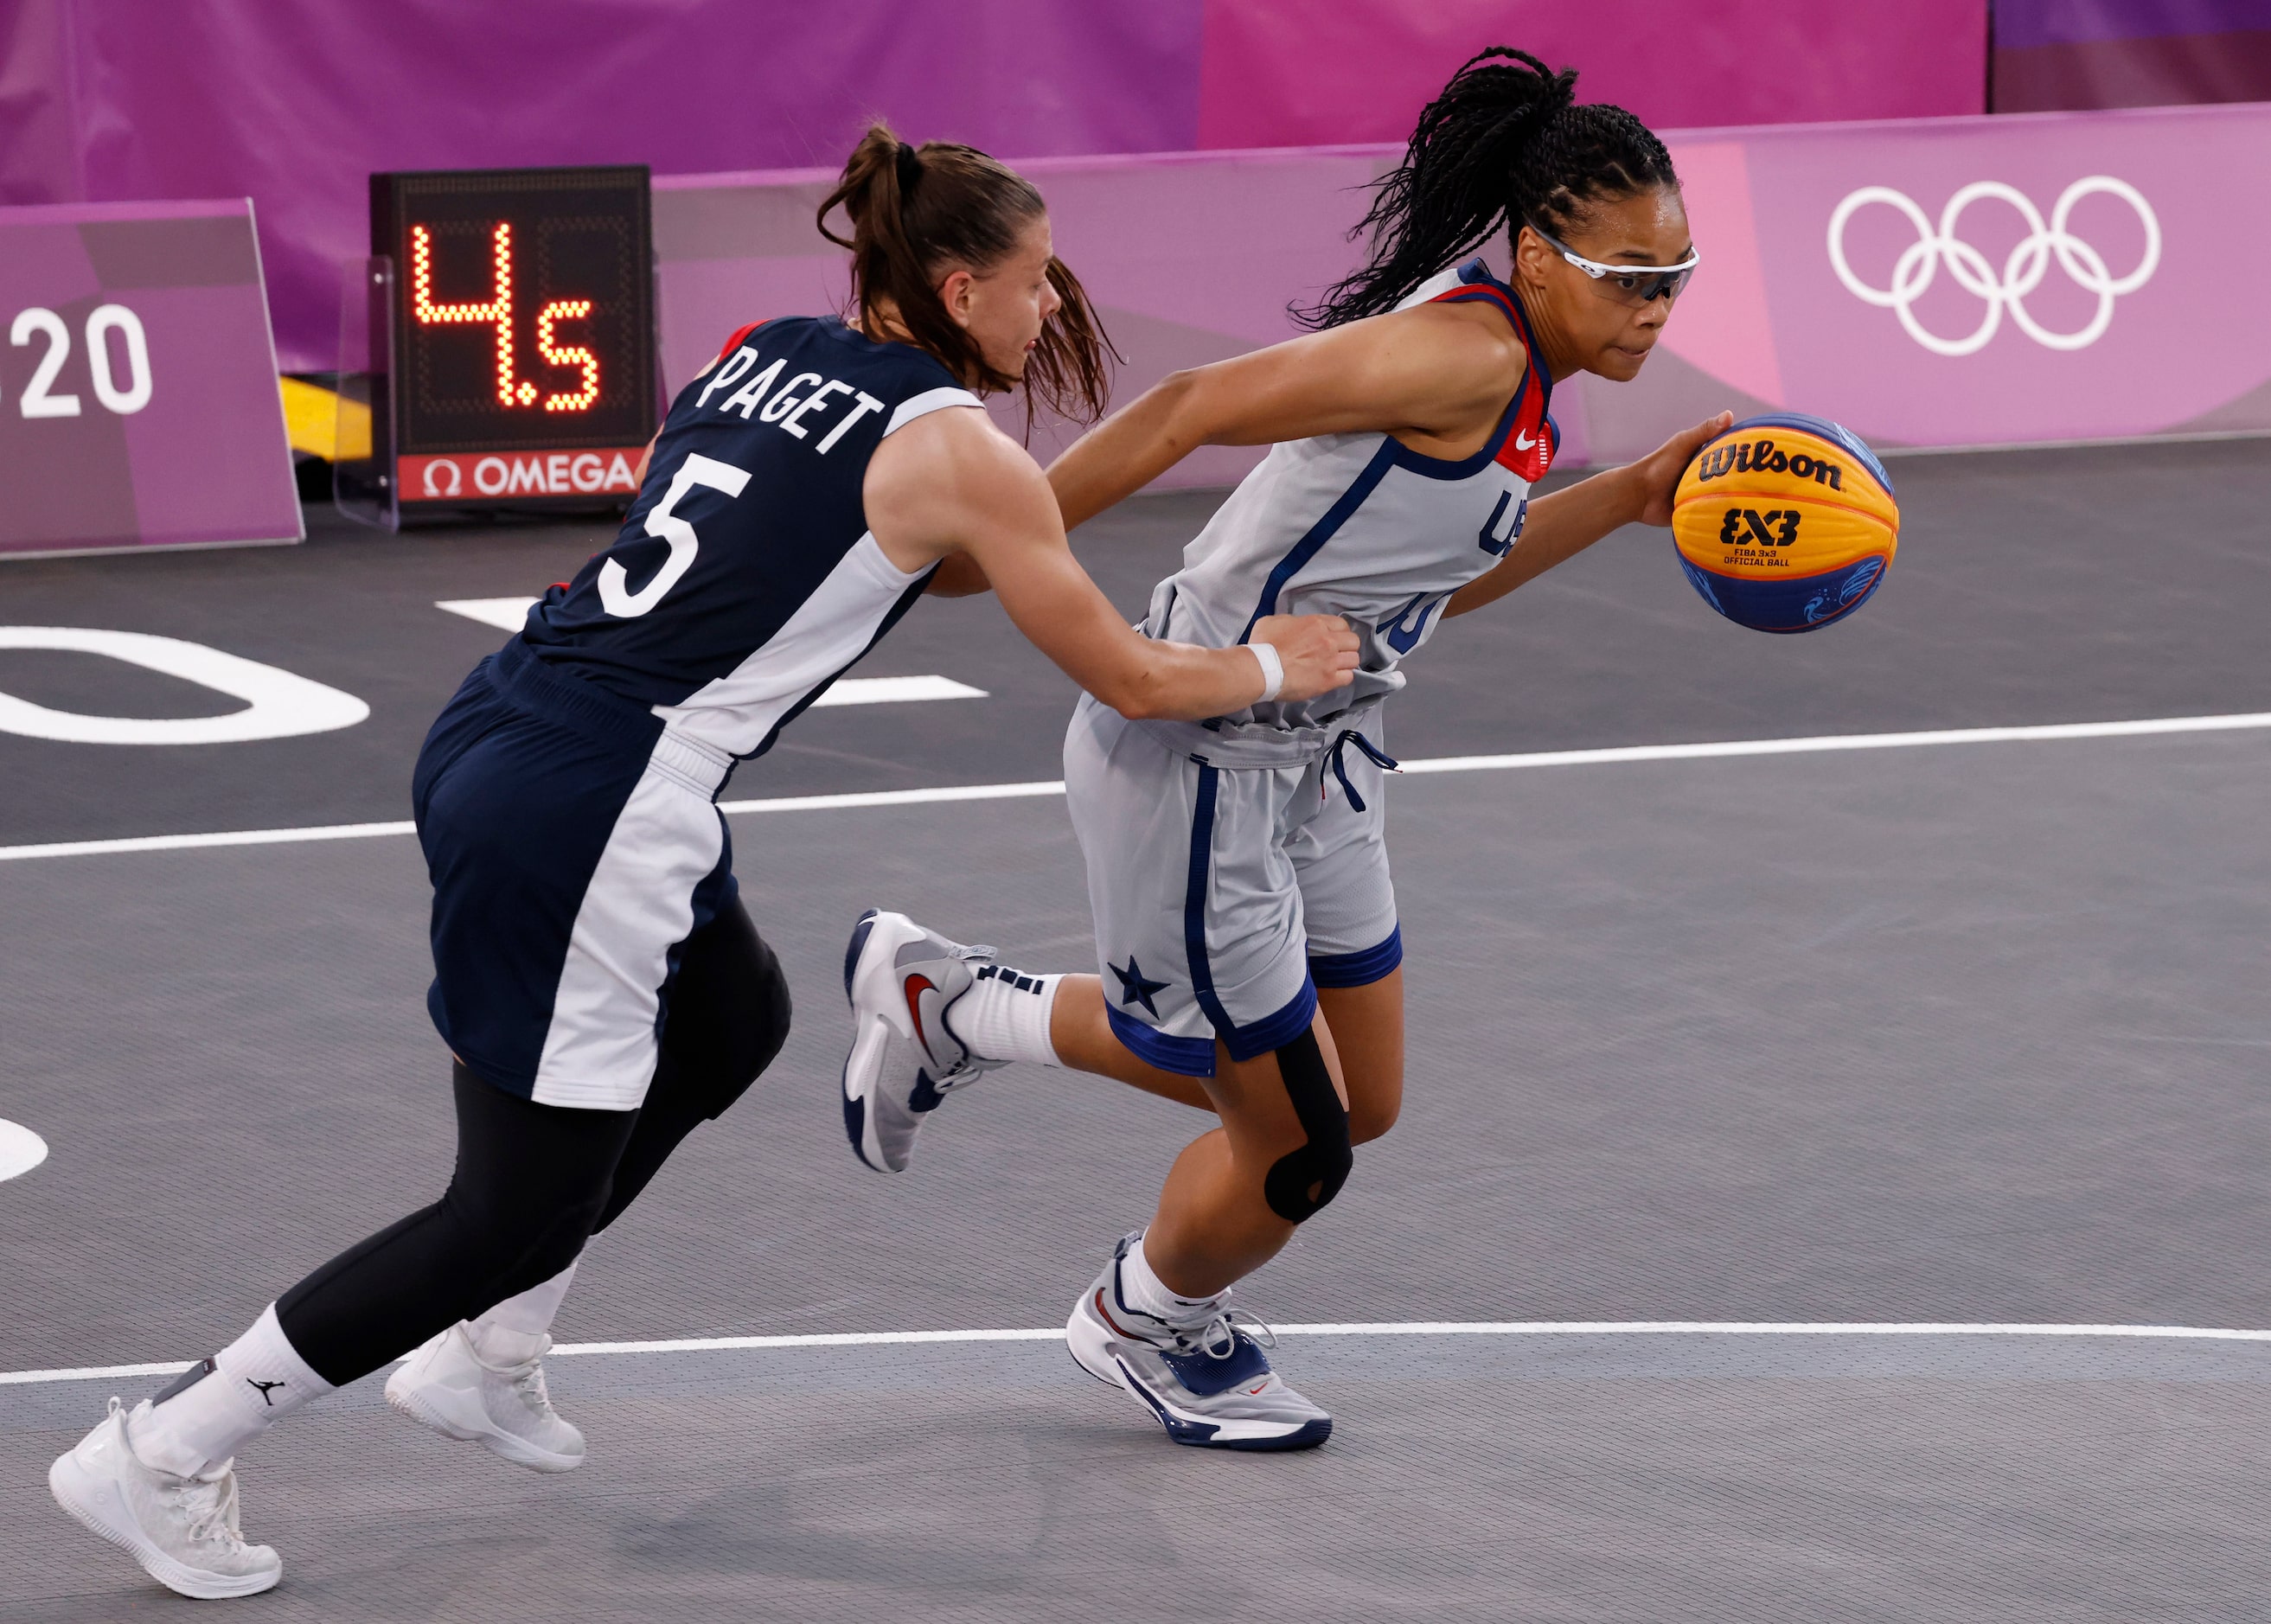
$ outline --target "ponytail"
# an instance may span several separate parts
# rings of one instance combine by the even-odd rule
[[[1370,209],[1351,235],[1370,237],[1367,265],[1330,288],[1316,305],[1292,312],[1302,324],[1321,329],[1389,310],[1426,280],[1488,239],[1503,221],[1515,235],[1529,221],[1560,234],[1593,200],[1632,196],[1653,187],[1678,185],[1668,152],[1634,115],[1612,104],[1575,104],[1575,69],[1553,71],[1529,53],[1493,46],[1467,62],[1421,115],[1401,165],[1379,182]]]
[[[1021,379],[991,366],[969,332],[953,320],[938,295],[937,283],[956,267],[983,276],[1013,250],[1024,227],[1046,212],[1040,193],[1024,177],[974,147],[936,142],[910,146],[880,122],[870,124],[817,213],[821,235],[852,251],[853,299],[862,331],[875,336],[895,323],[914,346],[936,356],[957,377],[982,392],[1025,391],[1029,425],[1036,405],[1083,423],[1102,416],[1109,396],[1107,360],[1120,360],[1076,277],[1061,261],[1052,258],[1046,273],[1063,303],[1045,324]],[[852,225],[848,238],[830,229],[827,216],[840,205]]]

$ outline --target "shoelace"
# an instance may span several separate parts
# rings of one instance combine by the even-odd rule
[[[554,1345],[551,1337],[543,1336],[535,1354],[527,1360],[511,1364],[490,1364],[468,1338],[467,1345],[475,1362],[492,1374],[509,1378],[515,1391],[531,1408],[540,1412],[551,1411],[542,1362]]]
[[[236,1480],[232,1469],[216,1479],[174,1479],[168,1474],[160,1474],[168,1493],[177,1497],[186,1513],[185,1533],[192,1544],[199,1544],[217,1539],[233,1553],[246,1548],[239,1530]],[[112,1418],[119,1417],[125,1407],[119,1397],[110,1397],[106,1414]],[[131,1444],[124,1444],[122,1434],[122,1444],[132,1456]]]
[[[532,1363],[513,1378],[513,1388],[532,1410],[543,1413],[551,1411],[543,1368],[540,1360]]]
[[[1263,1349],[1274,1348],[1278,1341],[1273,1329],[1260,1318],[1242,1308],[1229,1307],[1217,1312],[1195,1334],[1180,1333],[1195,1350],[1217,1360],[1230,1359],[1236,1352],[1238,1336],[1242,1332]]]
[[[232,1470],[215,1480],[188,1479],[180,1492],[188,1517],[185,1530],[192,1544],[217,1542],[234,1553],[245,1548],[239,1527],[237,1480]]]

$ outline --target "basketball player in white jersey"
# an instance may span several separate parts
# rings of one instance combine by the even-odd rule
[[[994,583],[1010,619],[1087,690],[1138,717],[1193,717],[1332,691],[1354,672],[1358,639],[1334,616],[1276,617],[1247,649],[1144,639],[1128,628],[1074,560],[1041,470],[989,421],[975,392],[1028,385],[1045,398],[1100,408],[1103,346],[1074,278],[1054,257],[1043,200],[1028,182],[970,147],[903,145],[879,124],[860,142],[820,219],[842,204],[851,221],[856,318],[783,317],[743,328],[672,404],[620,536],[532,609],[526,628],[471,674],[428,734],[413,781],[413,805],[434,885],[432,1017],[452,1056],[458,1158],[443,1199],[357,1244],[280,1294],[238,1339],[129,1412],[119,1404],[48,1474],[63,1509],[184,1596],[249,1596],[279,1582],[278,1554],[241,1537],[234,1456],[279,1419],[407,1353],[386,1396],[409,1419],[540,1471],[577,1467],[585,1441],[549,1404],[540,1361],[587,1237],[614,1221],[689,1131],[729,1107],[780,1048],[790,1017],[786,981],[741,902],[717,793],[934,585],[942,562],[966,553]]]
[[[1024,1060],[1098,1072],[1220,1115],[1174,1164],[1149,1228],[1125,1238],[1069,1318],[1068,1342],[1083,1368],[1136,1397],[1178,1443],[1244,1449],[1303,1449],[1328,1437],[1332,1419],[1275,1374],[1228,1288],[1270,1257],[1342,1187],[1355,1144],[1385,1133],[1400,1109],[1404,1055],[1402,946],[1383,838],[1381,704],[1404,682],[1400,666],[1450,615],[1482,607],[1628,522],[1665,525],[1676,478],[1724,415],[1678,436],[1642,461],[1531,500],[1557,443],[1547,406],[1554,383],[1581,370],[1627,381],[1640,371],[1696,260],[1669,154],[1635,117],[1616,107],[1573,103],[1573,73],[1500,48],[1471,61],[1429,108],[1369,214],[1373,261],[1308,314],[1314,335],[1170,378],[1078,441],[1049,471],[1068,526],[1121,502],[1202,443],[1273,445],[1153,594],[1145,632],[1222,648],[1248,641],[1266,616],[1295,610],[1342,615],[1363,639],[1353,683],[1313,701],[1246,705],[1203,722],[1131,721],[1083,698],[1065,743],[1068,801],[1086,860],[1101,977],[1011,971],[891,913],[861,920],[846,967],[856,1029],[844,1077],[847,1129],[861,1159],[883,1171],[904,1169],[926,1114],[957,1086],[998,1064]],[[1504,225],[1511,235],[1511,282],[1463,257]]]

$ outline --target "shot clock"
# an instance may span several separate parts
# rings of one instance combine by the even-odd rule
[[[369,406],[369,459],[352,464],[344,450],[339,473],[341,506],[388,525],[478,510],[588,508],[620,504],[635,494],[637,457],[658,423],[654,291],[647,168],[621,167],[376,174],[370,178],[372,259],[351,274],[342,396]],[[367,386],[355,388],[357,366],[367,367]]]

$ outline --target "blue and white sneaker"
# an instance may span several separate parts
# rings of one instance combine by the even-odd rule
[[[1004,1063],[974,1055],[950,1030],[946,1013],[974,984],[979,971],[994,961],[994,949],[960,945],[930,932],[900,913],[868,910],[855,926],[845,956],[845,981],[854,1019],[853,1040],[841,1077],[846,1136],[863,1163],[882,1173],[905,1171],[922,1123],[949,1093]]]
[[[1268,1327],[1247,1313],[1225,1307],[1226,1292],[1213,1300],[1204,1319],[1181,1326],[1129,1307],[1120,1289],[1122,1262],[1143,1232],[1133,1233],[1121,1240],[1109,1264],[1076,1306],[1067,1325],[1067,1344],[1076,1361],[1098,1380],[1123,1389],[1143,1402],[1175,1442],[1190,1446],[1255,1451],[1297,1450],[1319,1446],[1329,1437],[1334,1422],[1325,1411],[1286,1385],[1272,1369],[1263,1350],[1277,1342]]]

